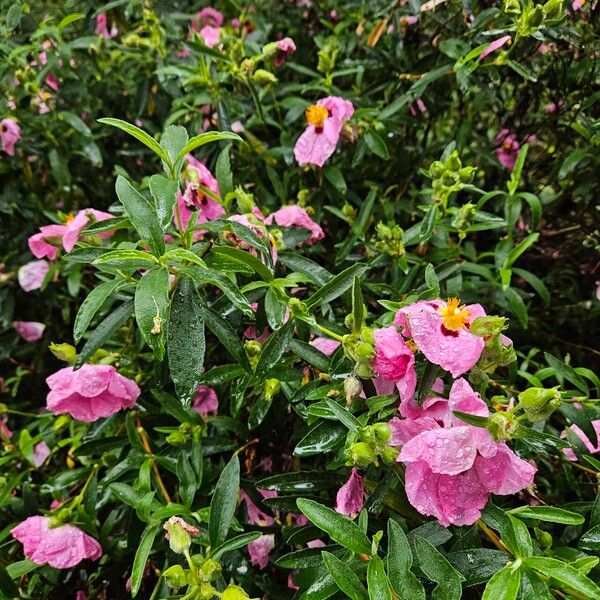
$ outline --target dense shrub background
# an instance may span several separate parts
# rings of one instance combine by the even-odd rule
[[[9,535],[16,523],[78,493],[91,473],[93,483],[78,518],[103,543],[104,559],[66,572],[42,567],[15,578],[23,597],[54,598],[84,590],[89,598],[127,598],[126,585],[147,519],[131,497],[111,484],[123,484],[140,497],[152,489],[163,502],[149,466],[158,464],[173,499],[204,519],[220,472],[240,447],[243,489],[265,510],[280,510],[276,548],[265,571],[251,565],[244,547],[224,555],[219,590],[232,579],[253,597],[292,598],[287,569],[273,562],[320,535],[314,527],[294,527],[286,513],[296,513],[295,498],[260,503],[258,482],[267,476],[311,470],[324,478],[309,494],[328,506],[349,474],[344,457],[345,437],[301,457],[293,451],[308,431],[326,421],[307,409],[326,384],[293,349],[277,357],[268,376],[282,383],[270,407],[255,408],[264,398],[264,382],[214,370],[234,361],[208,330],[205,369],[220,398],[219,417],[188,432],[188,417],[169,412],[149,391],[158,388],[175,395],[165,362],[156,365],[134,321],[101,344],[124,374],[137,381],[143,391],[137,410],[89,425],[43,413],[47,376],[65,365],[48,344],[73,344],[72,325],[82,301],[99,283],[94,267],[61,255],[40,291],[25,293],[17,283],[17,269],[32,259],[26,240],[41,227],[88,207],[123,214],[114,190],[116,175],[124,175],[148,197],[149,177],[161,171],[160,160],[135,138],[96,120],[108,116],[136,124],[158,140],[169,125],[183,126],[191,137],[203,131],[237,131],[244,142],[219,141],[194,152],[216,176],[230,213],[244,213],[249,193],[266,215],[288,204],[304,205],[326,233],[323,241],[298,249],[293,241],[306,239],[298,228],[284,233],[277,276],[296,272],[302,300],[323,286],[288,256],[298,253],[335,275],[360,262],[368,265],[360,281],[370,327],[389,325],[396,309],[421,297],[460,297],[465,304],[481,303],[489,314],[509,317],[507,334],[514,342],[517,360],[473,381],[499,411],[524,388],[562,386],[564,405],[533,429],[556,437],[575,421],[591,438],[600,384],[594,372],[598,364],[600,254],[598,152],[598,2],[558,5],[556,14],[533,26],[533,4],[444,2],[433,10],[416,2],[215,2],[225,19],[220,45],[208,50],[189,24],[205,3],[119,0],[112,2],[1,2],[0,118],[15,118],[22,131],[13,156],[0,154],[0,299],[2,403],[13,438],[3,438],[0,505],[3,566],[22,560],[20,547]],[[515,442],[520,455],[537,463],[536,490],[500,499],[503,509],[541,502],[585,515],[585,524],[528,520],[537,553],[594,567],[587,575],[597,582],[599,570],[584,557],[599,555],[597,486],[600,463],[569,433],[579,462],[568,462],[560,448],[525,438]],[[403,483],[381,462],[365,471],[374,497],[368,502],[370,538],[392,518],[411,531],[417,527],[444,556],[493,546],[477,526],[445,529],[397,504]],[[305,127],[305,108],[327,95],[349,98],[356,109],[333,156],[321,168],[297,165],[292,148]],[[201,287],[202,297],[228,319],[241,343],[246,325],[273,326],[285,303],[275,294],[265,303],[265,289],[243,287],[259,277],[241,272],[234,282],[258,308],[256,321],[240,312],[213,286]],[[157,535],[138,597],[170,597],[160,573],[179,559]],[[441,199],[430,165],[455,151],[474,177]],[[173,465],[180,453],[194,457],[200,438],[204,446],[202,484],[188,503],[180,489],[190,484]],[[345,316],[352,310],[351,293],[345,290],[320,313],[318,321],[343,336]],[[291,36],[298,48],[281,67],[269,59],[252,64],[266,43]],[[465,578],[463,596],[477,598],[500,563],[474,574],[452,559]],[[325,373],[339,396],[353,363],[337,353]],[[515,137],[521,161],[511,170],[497,159],[503,129]],[[47,326],[42,340],[27,344],[14,332],[13,321],[43,321]],[[53,455],[38,469],[30,463],[31,439],[47,441]],[[103,12],[119,31],[110,41],[94,34],[97,16]],[[581,592],[546,578],[550,596],[582,598]],[[312,566],[299,575],[300,595],[323,573]],[[507,34],[514,42],[479,60],[483,47]],[[112,246],[139,240],[132,227],[117,230]],[[319,330],[298,320],[296,338],[306,341]],[[417,572],[430,594],[438,579],[425,569]],[[117,295],[94,318],[92,329],[114,310]],[[238,505],[236,533],[259,529],[246,526],[242,504]],[[394,411],[369,413],[369,424],[387,421]],[[163,462],[142,457],[146,440]],[[184,445],[171,444],[174,429],[186,434]],[[77,454],[79,445],[99,442],[88,454]],[[585,407],[579,414],[572,407],[574,397]],[[211,243],[228,243],[214,231]],[[211,247],[192,247],[202,257]],[[306,399],[306,381],[316,395]],[[540,530],[555,536],[550,546]],[[365,380],[367,398],[376,393]],[[438,598],[454,597],[438,588]]]

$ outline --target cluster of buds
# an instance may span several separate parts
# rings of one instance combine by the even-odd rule
[[[180,424],[177,429],[173,430],[166,438],[167,443],[173,446],[184,446],[189,440],[198,438],[201,430],[201,426],[186,422]]]
[[[530,35],[545,25],[551,25],[562,18],[564,14],[563,0],[549,0],[544,4],[532,4],[522,8],[519,0],[505,0],[504,7],[504,12],[519,15],[516,24],[520,35]]]
[[[433,162],[426,174],[432,179],[432,186],[435,192],[434,200],[439,203],[445,206],[450,195],[472,182],[476,168],[474,167],[463,167],[457,151],[453,151],[444,162],[438,161]]]
[[[380,422],[364,427],[360,432],[358,441],[351,444],[346,453],[349,465],[361,468],[367,467],[371,463],[377,461],[379,456],[385,464],[393,464],[396,460],[399,451],[389,445],[392,435],[392,428],[386,423]]]
[[[380,222],[376,226],[376,234],[373,240],[373,246],[379,254],[385,254],[398,259],[402,259],[405,254],[405,248],[403,242],[403,230],[397,223],[390,226]]]
[[[375,356],[375,341],[373,335],[373,331],[367,327],[362,327],[358,332],[354,332],[345,336],[342,343],[346,356],[355,361],[354,371],[358,377],[365,378],[370,378],[374,375],[372,367],[372,363]],[[346,324],[349,328],[353,329],[352,315],[346,316]]]

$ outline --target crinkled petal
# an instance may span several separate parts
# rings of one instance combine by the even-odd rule
[[[362,510],[364,502],[364,481],[362,477],[354,467],[347,482],[337,491],[335,509],[339,513],[347,515],[357,514]]]
[[[497,453],[491,458],[485,458],[481,456],[477,458],[475,465],[479,478],[486,489],[492,493],[500,495],[514,494],[530,485],[533,481],[537,469],[528,462],[520,458],[505,444],[498,444]]]

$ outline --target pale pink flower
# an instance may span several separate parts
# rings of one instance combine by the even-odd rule
[[[37,261],[32,261],[19,268],[18,275],[18,281],[20,286],[26,293],[40,288],[50,268],[50,266],[48,262],[44,260],[39,260]]]
[[[597,446],[594,446],[589,438],[583,430],[577,425],[573,423],[570,427],[571,431],[579,438],[589,453],[594,454],[600,452],[600,420],[593,420],[591,423],[596,433],[598,439],[597,442]],[[569,459],[569,460],[576,461],[577,457],[574,451],[570,448],[566,448],[562,450]],[[567,434],[563,433],[560,437],[564,437]]]
[[[203,40],[206,46],[210,48],[214,47],[220,41],[220,28],[223,23],[223,16],[221,12],[211,7],[205,7],[197,13],[192,21],[191,27],[193,31],[197,32]]]
[[[506,35],[493,41],[484,49],[480,55],[480,59],[482,60],[492,53],[504,46],[506,44],[510,42],[511,38],[509,35]]]
[[[296,51],[296,46],[293,40],[289,37],[285,37],[277,42],[277,52],[274,58],[274,63],[275,67],[280,68],[286,61],[288,57]]]
[[[274,523],[274,518],[262,511],[252,500],[245,491],[241,490],[240,493],[240,500],[245,503],[248,519],[248,523],[261,526],[268,526]],[[264,498],[271,498],[277,496],[277,491],[273,490],[267,490],[257,489],[256,491]]]
[[[315,221],[313,221],[304,208],[296,205],[291,205],[282,208],[272,213],[265,219],[265,223],[269,225],[275,224],[282,227],[296,227],[305,229],[310,232],[310,237],[304,243],[311,245],[325,237],[323,230]]]
[[[51,454],[51,450],[50,449],[45,441],[41,441],[35,445],[33,453],[33,463],[36,468],[39,468]]]
[[[0,123],[0,142],[1,148],[7,155],[12,156],[14,155],[14,147],[21,137],[20,127],[14,119],[10,118],[4,118]]]
[[[585,4],[585,0],[574,0],[572,3],[572,7],[573,11],[577,11],[581,9]]]
[[[100,36],[107,40],[109,40],[117,36],[118,30],[115,24],[113,23],[109,31],[108,26],[108,21],[106,13],[101,13],[96,16],[95,34]]]
[[[514,166],[520,150],[520,144],[515,134],[507,129],[501,129],[495,139],[497,145],[496,152],[496,156],[501,164],[508,169],[512,170]]]
[[[7,415],[0,415],[0,441],[6,441],[11,440],[9,439],[13,437],[13,433],[6,424],[7,420]]]
[[[206,386],[200,386],[197,390],[193,402],[193,408],[204,418],[216,415],[218,410],[219,404],[218,398],[216,392],[213,388]]]
[[[23,340],[30,342],[38,341],[43,335],[46,325],[42,323],[30,321],[13,321],[13,327]]]
[[[394,324],[402,326],[404,337],[412,337],[418,348],[429,361],[440,366],[451,373],[453,377],[458,377],[473,367],[480,357],[484,347],[484,339],[470,332],[470,325],[475,318],[485,316],[485,310],[478,304],[461,306],[459,299],[449,299],[447,303],[441,300],[421,301],[400,309],[396,315]]]
[[[272,534],[264,535],[249,543],[247,547],[252,564],[263,570],[267,567],[270,553],[275,546],[275,541],[273,533]]]
[[[338,349],[340,345],[339,341],[323,337],[316,337],[309,343],[314,347],[325,355],[330,356]]]
[[[133,408],[141,392],[137,384],[133,381],[119,374],[113,366],[107,365],[94,365],[84,364],[80,369],[75,370],[71,367],[65,367],[47,378],[46,381],[51,390],[47,396],[47,408],[55,414],[69,413],[75,419],[86,422],[92,422],[102,417],[107,417],[117,412],[123,408]]]
[[[38,565],[43,565],[47,564],[58,569],[65,569],[73,567],[86,559],[96,560],[102,556],[102,550],[100,544],[93,538],[74,525],[69,524],[52,527],[50,518],[41,516],[34,516],[28,518],[11,530],[12,536],[23,544],[24,555]]]
[[[91,219],[95,221],[102,221],[113,218],[111,214],[93,209],[84,209],[68,219],[64,225],[54,224],[40,227],[40,232],[29,237],[28,242],[29,247],[33,255],[37,258],[47,258],[54,261],[57,257],[58,247],[60,243],[66,252],[71,252],[79,238],[80,234],[88,225]],[[106,238],[114,235],[114,231],[109,231],[98,234],[100,238]]]
[[[372,367],[378,380],[382,380],[377,383],[381,388],[386,387],[385,382],[391,382],[391,389],[401,381],[408,379],[410,384],[401,397],[412,396],[416,382],[416,374],[414,370],[414,354],[408,347],[400,334],[394,326],[377,329],[373,332],[375,344],[375,355],[372,363]]]
[[[44,80],[47,86],[54,91],[58,91],[59,87],[58,79],[54,73],[50,72],[49,71],[46,75]]]
[[[191,154],[187,154],[186,159],[188,163],[188,176],[184,193],[178,193],[177,205],[180,213],[183,228],[185,229],[192,215],[192,208],[199,209],[200,213],[197,223],[200,223],[217,219],[223,217],[226,213],[224,207],[218,202],[207,195],[199,188],[199,184],[203,186],[219,196],[221,195],[217,181],[207,167],[201,162],[195,159]],[[176,212],[175,210],[175,217],[178,227]]]
[[[563,108],[565,105],[563,101],[559,101],[557,102],[552,102],[545,104],[544,109],[545,113],[554,113]]]
[[[218,44],[220,40],[220,35],[221,29],[207,25],[202,28],[199,32],[200,37],[202,38],[205,44],[208,48],[212,48]]]
[[[354,467],[347,482],[341,486],[337,493],[336,498],[335,510],[339,513],[344,514],[349,516],[358,514],[362,510],[364,503],[364,479]]]
[[[351,102],[335,96],[329,96],[308,107],[306,113],[308,125],[295,144],[294,153],[297,162],[301,164],[310,163],[322,167],[325,162],[334,152],[344,125],[352,116],[354,112],[354,108]]]

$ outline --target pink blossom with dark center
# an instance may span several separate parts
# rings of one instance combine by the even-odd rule
[[[219,405],[219,401],[216,392],[213,388],[206,386],[200,386],[197,390],[193,402],[193,407],[203,418],[207,418],[209,416],[213,416],[217,414]]]
[[[16,143],[20,140],[21,136],[20,127],[14,119],[10,118],[4,118],[0,123],[0,144],[3,152],[10,156],[14,156],[14,150]]]

